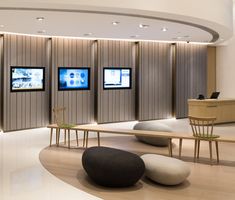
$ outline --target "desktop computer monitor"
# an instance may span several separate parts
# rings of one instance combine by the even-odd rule
[[[213,92],[211,95],[210,99],[217,99],[220,93],[221,92]]]

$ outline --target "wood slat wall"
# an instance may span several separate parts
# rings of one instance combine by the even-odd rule
[[[97,118],[98,123],[112,122],[123,121],[135,120],[135,43],[131,42],[121,41],[98,41],[98,86],[97,101],[98,99],[97,109],[98,113]],[[132,89],[112,90],[103,90],[103,67],[132,67]]]
[[[211,92],[215,92],[216,90],[216,47],[207,47],[207,54],[208,52],[207,61],[207,93],[208,97],[213,93]]]
[[[49,123],[50,116],[53,123],[53,115],[50,108],[65,106],[67,110],[65,117],[66,122],[77,124],[91,123],[95,121],[99,123],[113,122],[135,120],[146,120],[167,118],[172,116],[172,81],[172,53],[170,44],[145,42],[138,43],[122,41],[96,41],[55,38],[51,39],[47,38],[12,35],[5,34],[0,42],[0,46],[4,43],[4,48],[1,46],[0,51],[3,55],[0,60],[1,68],[0,78],[2,82],[1,88],[3,95],[0,101],[2,100],[2,105],[0,109],[0,123],[2,120],[2,127],[4,131],[8,131],[45,126]],[[174,105],[177,118],[187,117],[188,108],[187,103],[187,98],[195,98],[200,94],[206,95],[207,81],[207,46],[187,44],[176,44],[176,50],[175,99]],[[10,93],[10,66],[42,66],[46,67],[46,80],[45,91],[41,92],[32,92]],[[90,91],[58,91],[58,67],[91,67]],[[103,90],[103,67],[132,67],[132,89],[118,90]]]
[[[3,40],[4,38],[2,34],[0,37],[0,94],[3,94],[3,88],[4,86],[2,76],[3,78],[3,71],[4,67],[2,66],[4,66],[3,59],[3,44],[4,40]],[[2,95],[0,97],[0,130],[2,130],[3,126],[3,112]]]
[[[48,83],[49,79],[48,74],[49,74],[48,57],[48,43],[49,39],[38,37],[34,37],[14,35],[10,35],[6,34],[4,37],[4,68],[3,81],[4,85],[3,98],[3,130],[6,131],[16,130],[30,128],[46,126],[49,122],[49,94]],[[37,92],[10,92],[10,66],[41,66],[46,67],[45,74],[46,74],[45,81],[45,91]]]
[[[207,92],[207,47],[202,45],[190,44],[177,44],[176,47],[176,100],[175,105],[176,111],[175,109],[176,118],[183,118],[188,116],[188,107],[187,100],[191,98],[197,98],[199,94],[203,94],[206,98]]]
[[[171,44],[162,43],[140,42],[139,51],[139,72],[138,77],[139,81],[138,86],[138,120],[148,120],[168,118],[172,117],[172,73],[171,50]]]
[[[94,121],[94,45],[95,41],[71,39],[53,38],[52,41],[52,77],[51,75],[52,84],[51,86],[52,90],[51,107],[66,107],[65,118],[64,117],[65,122],[74,124],[78,124],[93,123]],[[58,67],[90,67],[90,90],[64,91],[58,91]],[[53,113],[51,111],[52,122],[54,121],[53,117]]]

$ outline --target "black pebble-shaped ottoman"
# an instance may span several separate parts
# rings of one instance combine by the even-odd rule
[[[91,147],[84,151],[82,158],[82,164],[89,177],[96,183],[103,186],[110,187],[126,187],[134,185],[143,175],[145,170],[145,166],[143,161],[138,155],[125,151],[117,149],[105,147]]]

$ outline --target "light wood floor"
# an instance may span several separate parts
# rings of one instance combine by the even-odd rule
[[[182,159],[188,163],[191,169],[191,174],[184,183],[177,186],[168,187],[154,183],[151,181],[143,177],[135,186],[121,189],[105,188],[95,184],[88,178],[81,165],[81,159],[84,149],[82,148],[69,150],[66,148],[53,146],[50,148],[48,147],[42,150],[40,154],[40,160],[44,167],[58,178],[86,192],[106,200],[159,200],[157,199],[166,200],[235,200],[235,144],[220,144],[220,165],[210,165],[208,143],[202,141],[201,150],[201,156],[200,163],[193,163],[193,141],[184,141],[183,144]],[[144,144],[139,142],[132,136],[119,136],[117,137],[109,137],[101,138],[101,142],[102,146],[108,146],[125,150],[141,155],[147,153],[154,153],[166,155],[168,154],[167,148],[160,148]],[[173,153],[178,155],[178,141],[174,140]],[[96,139],[89,140],[90,146],[96,145],[97,143]],[[214,157],[215,159],[215,153],[213,148]]]

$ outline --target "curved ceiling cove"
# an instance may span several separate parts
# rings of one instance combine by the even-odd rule
[[[157,40],[173,42],[181,41],[207,43],[218,43],[224,40],[229,39],[232,35],[232,0],[200,0],[196,1],[192,0],[179,0],[175,1],[169,0],[145,0],[147,1],[127,0],[112,1],[106,0],[101,1],[91,0],[69,0],[65,1],[59,0],[39,0],[29,1],[23,0],[19,2],[15,0],[1,0],[0,5],[0,32],[5,32],[27,34],[49,36],[80,37],[91,38],[145,40]]]

